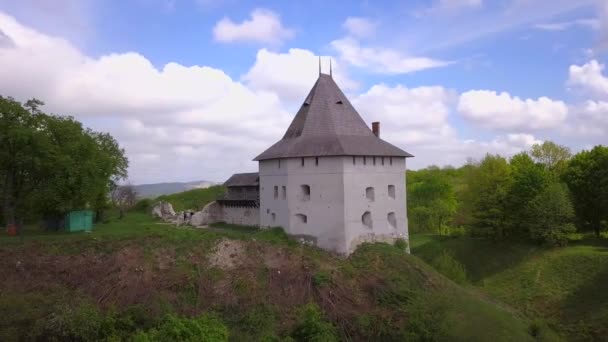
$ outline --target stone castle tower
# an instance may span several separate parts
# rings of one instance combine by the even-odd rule
[[[329,74],[321,74],[303,103],[282,139],[255,158],[259,163],[260,227],[282,226],[288,234],[308,240],[320,247],[343,254],[350,254],[361,243],[367,241],[392,241],[397,238],[408,239],[405,186],[406,158],[413,156],[379,138],[379,123],[374,123],[372,132]]]

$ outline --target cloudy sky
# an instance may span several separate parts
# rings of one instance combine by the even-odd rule
[[[453,0],[363,1],[125,0],[0,0],[0,94],[22,100],[34,97],[44,100],[48,112],[75,116],[91,128],[112,133],[126,150],[130,161],[131,183],[200,180],[222,181],[232,173],[257,170],[253,158],[281,137],[318,74],[317,56],[323,56],[323,71],[328,72],[329,59],[333,59],[334,77],[366,121],[382,121],[382,137],[416,156],[408,162],[413,169],[433,165],[462,165],[469,157],[478,159],[488,152],[511,155],[547,138],[577,150],[608,143],[608,55],[608,0]]]

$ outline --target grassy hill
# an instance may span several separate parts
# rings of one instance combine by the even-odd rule
[[[208,203],[216,199],[224,193],[225,189],[223,186],[218,185],[202,189],[195,189],[169,195],[158,196],[155,200],[156,201],[162,200],[171,203],[175,211],[180,211],[188,209],[200,210]]]
[[[563,248],[549,249],[526,243],[503,243],[471,238],[449,238],[434,236],[417,235],[412,238],[412,253],[433,265],[439,265],[438,257],[447,251],[459,263],[464,266],[468,279],[472,285],[492,297],[517,309],[529,318],[542,318],[569,340],[602,340],[608,336],[608,292],[605,287],[608,282],[608,241],[584,240],[572,243],[569,247]],[[450,275],[449,269],[444,273]]]
[[[518,341],[532,340],[530,323],[511,310],[485,298],[473,289],[461,287],[440,274],[416,257],[405,254],[402,249],[384,244],[366,244],[348,259],[290,241],[281,230],[260,231],[237,229],[227,226],[205,230],[173,227],[155,222],[143,214],[131,213],[124,219],[96,226],[92,233],[65,233],[41,234],[29,230],[22,238],[0,237],[0,270],[3,280],[0,285],[0,341],[40,338],[66,340],[130,340],[134,335],[159,336],[169,333],[186,338],[191,331],[212,331],[221,341],[225,326],[232,341],[267,341],[292,340],[396,341],[411,340]],[[182,317],[201,317],[193,321]],[[539,336],[546,332],[533,331]]]

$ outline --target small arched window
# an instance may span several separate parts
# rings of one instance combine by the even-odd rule
[[[298,222],[298,223],[305,224],[307,223],[307,216],[303,214],[296,214],[295,216]]]
[[[365,191],[366,193],[366,198],[370,201],[375,201],[375,191],[373,187],[367,187]]]
[[[394,212],[389,212],[387,215],[387,219],[390,228],[395,229],[397,228],[397,225],[396,216]]]
[[[373,227],[373,223],[371,213],[368,211],[366,211],[362,216],[362,222],[363,226],[369,229],[372,229]]]
[[[286,186],[282,186],[282,199],[286,199]]]
[[[300,186],[300,197],[302,201],[309,201],[310,199],[310,195],[311,189],[310,191],[310,186],[305,184]]]
[[[395,186],[393,185],[388,185],[388,193],[389,197],[394,199],[395,197]]]
[[[274,186],[274,199],[278,199],[278,192],[279,194],[278,186]]]

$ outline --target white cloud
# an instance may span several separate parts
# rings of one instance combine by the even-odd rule
[[[373,36],[375,33],[377,24],[373,21],[367,18],[361,17],[348,17],[343,24],[343,28],[347,31],[350,36],[361,38],[367,38]]]
[[[279,94],[281,98],[291,101],[303,101],[308,92],[318,77],[319,67],[319,57],[313,54],[311,51],[302,49],[291,49],[286,53],[275,53],[262,48],[257,54],[255,63],[249,71],[243,76],[243,80],[250,86],[255,89],[271,91]],[[336,63],[335,58],[332,63],[333,77],[343,90],[355,89],[358,85],[348,78],[340,63]],[[329,73],[329,59],[326,57],[322,57],[322,73]]]
[[[590,100],[586,102],[584,108],[584,121],[588,123],[596,129],[603,129],[603,133],[608,133],[608,102],[602,101],[594,101]]]
[[[372,121],[380,121],[384,123],[385,130],[400,135],[400,131],[408,129],[427,129],[436,132],[448,125],[447,121],[449,113],[451,100],[454,96],[451,92],[440,86],[409,88],[399,85],[392,87],[381,84],[372,87],[365,93],[353,98],[353,104],[365,117]],[[411,137],[403,137],[407,140]]]
[[[254,90],[231,78],[220,70],[204,66],[185,66],[175,63],[169,63],[159,70],[144,57],[136,53],[113,54],[94,58],[85,55],[64,40],[48,36],[23,26],[10,17],[0,14],[0,29],[14,44],[0,47],[0,94],[13,96],[20,100],[36,97],[46,101],[45,109],[51,112],[72,115],[97,129],[107,130],[117,138],[132,160],[130,172],[134,182],[153,182],[168,179],[206,179],[221,181],[233,172],[255,170],[255,164],[250,160],[280,137],[292,117],[284,108],[277,94],[263,90]]]
[[[159,68],[136,52],[111,54],[95,58],[86,55],[64,40],[43,34],[22,25],[6,15],[0,14],[0,30],[13,43],[0,46],[0,94],[11,95],[23,100],[34,96],[47,101],[47,111],[75,116],[93,129],[108,131],[120,141],[131,161],[130,172],[133,183],[202,179],[222,181],[235,172],[255,171],[258,167],[250,160],[281,137],[294,114],[294,110],[287,110],[286,102],[301,101],[314,82],[318,72],[318,60],[312,52],[300,49],[292,49],[284,53],[275,53],[262,49],[258,52],[255,63],[239,82],[220,70],[205,66],[186,66],[171,62]],[[469,156],[479,158],[487,152],[509,154],[515,153],[537,139],[521,130],[509,130],[509,134],[480,141],[463,139],[449,122],[457,100],[457,93],[439,86],[408,88],[402,85],[389,86],[380,84],[372,87],[362,94],[349,96],[366,121],[382,121],[382,137],[417,156],[407,164],[416,168],[432,164],[463,164]],[[334,77],[343,88],[355,89],[339,63],[335,63]],[[324,71],[327,72],[328,59],[324,59]]]
[[[447,164],[464,162],[464,158],[458,161],[456,156],[453,160],[446,160],[435,147],[440,145],[449,146],[460,143],[455,132],[448,122],[451,104],[454,96],[451,92],[440,86],[409,88],[402,85],[390,86],[379,84],[371,87],[367,92],[352,98],[353,105],[367,122],[379,121],[381,125],[381,137],[386,140],[417,156],[408,162],[410,166],[415,168],[432,164]]]
[[[526,130],[531,130],[551,128],[556,127],[563,123],[567,116],[568,109],[565,103],[561,101],[556,101],[545,97],[541,97],[537,99],[522,99],[505,92],[499,94],[493,91],[483,90],[473,90],[461,94],[458,105],[458,110],[465,118],[485,127],[507,130],[515,129]]]
[[[405,55],[396,50],[386,48],[374,47],[362,47],[358,41],[350,37],[332,41],[331,45],[338,53],[341,59],[354,66],[368,69],[371,71],[384,74],[403,74],[432,68],[443,67],[451,64],[451,62],[433,59],[426,57],[417,57]]]
[[[381,121],[381,137],[411,153],[416,157],[408,160],[408,167],[418,168],[430,165],[463,165],[469,157],[477,159],[481,158],[487,153],[498,153],[509,156],[529,148],[531,145],[540,141],[531,134],[513,133],[495,137],[489,141],[465,139],[459,136],[455,128],[451,126],[449,118],[457,98],[457,93],[439,86],[408,88],[402,85],[391,87],[382,84],[371,87],[367,92],[352,98],[352,102],[366,121]]]
[[[569,69],[569,77],[568,84],[577,87],[579,87],[584,91],[594,95],[604,96],[602,97],[608,96],[608,77],[604,76],[603,73],[605,66],[596,60],[591,60],[591,61],[581,66],[575,65],[571,65]]]
[[[581,27],[588,28],[596,30],[600,28],[600,21],[597,19],[587,18],[589,19],[581,19],[570,21],[561,22],[543,23],[538,24],[534,25],[535,28],[548,31],[563,31],[572,28],[577,27]]]
[[[265,9],[254,9],[250,15],[250,19],[244,21],[240,23],[236,23],[226,17],[220,20],[214,27],[213,32],[215,40],[222,42],[228,42],[245,41],[270,44],[276,45],[281,43],[286,40],[293,38],[295,34],[293,30],[284,27],[278,14],[272,11]]]
[[[602,101],[588,100],[579,105],[572,106],[571,111],[574,114],[570,124],[563,127],[562,131],[566,134],[572,136],[584,137],[587,143],[597,139],[597,143],[605,144],[605,138],[608,134],[608,102]]]

